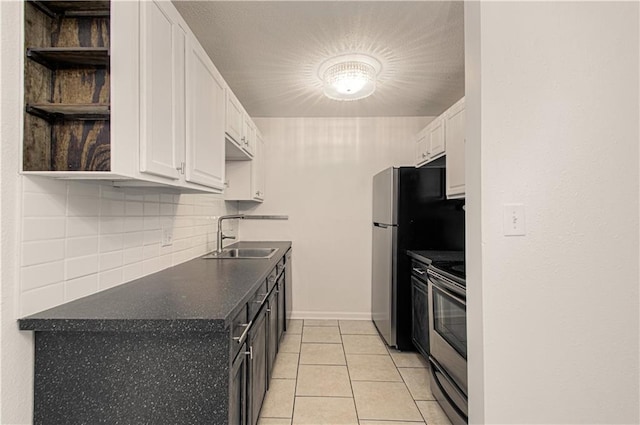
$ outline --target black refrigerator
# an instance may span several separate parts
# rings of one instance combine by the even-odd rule
[[[375,175],[373,181],[372,298],[372,319],[380,334],[388,345],[403,350],[414,350],[412,340],[410,263],[406,250],[464,250],[464,200],[447,200],[445,193],[445,168],[441,165],[435,164],[418,168],[410,167],[388,168]]]

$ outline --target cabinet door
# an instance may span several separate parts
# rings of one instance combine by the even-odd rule
[[[465,112],[464,98],[449,110],[445,117],[446,123],[445,127],[447,148],[446,167],[446,193],[448,198],[464,197],[465,193]]]
[[[255,147],[256,129],[255,125],[249,115],[245,113],[244,115],[243,136],[242,140],[243,148],[252,156],[255,152]]]
[[[271,293],[268,299],[268,306],[267,310],[268,324],[267,363],[267,384],[270,380],[272,374],[273,366],[278,349],[278,302],[277,300],[278,296],[277,291],[275,288]]]
[[[256,151],[251,165],[252,169],[252,173],[251,177],[252,181],[252,187],[253,199],[259,201],[264,200],[265,180],[265,152],[264,141],[260,133],[256,132]]]
[[[428,148],[427,130],[426,128],[421,131],[418,134],[415,145],[415,160],[416,166],[420,166],[426,163],[428,160],[427,152]]]
[[[278,318],[277,322],[278,334],[278,344],[282,336],[285,329],[285,278],[283,273],[278,280],[276,289],[278,293]]]
[[[259,413],[263,402],[267,386],[267,371],[266,367],[267,363],[266,359],[267,353],[267,330],[266,309],[263,308],[254,321],[249,337],[250,357],[249,374],[249,408],[248,423],[251,425],[256,425],[258,420]]]
[[[244,121],[242,106],[231,90],[227,88],[226,93],[226,134],[239,145],[241,143]]]
[[[141,108],[140,113],[140,171],[176,180],[180,178],[179,168],[183,160],[185,134],[185,31],[178,23],[177,12],[171,3],[163,2],[149,1],[140,3],[141,46],[140,69]]]
[[[229,389],[229,424],[240,425],[247,425],[247,406],[246,402],[247,388],[247,347],[245,343],[231,366]]]
[[[292,249],[289,249],[286,254],[285,270],[284,274],[285,276],[283,284],[284,284],[285,306],[285,317],[284,330],[286,331],[289,327],[289,320],[291,319],[293,303],[292,292],[293,287],[292,282],[293,282],[292,275]]]
[[[429,126],[428,137],[429,142],[427,154],[430,160],[438,158],[445,154],[445,121],[440,117],[433,121]]]
[[[225,116],[225,108],[224,81],[199,43],[193,36],[188,36],[187,41],[186,65],[187,97],[186,119],[187,123],[186,159],[186,180],[190,182],[221,190],[224,188],[225,154],[224,150]]]
[[[417,349],[426,357],[428,357],[429,349],[428,324],[428,292],[426,284],[413,277],[411,278],[412,284],[412,339]]]

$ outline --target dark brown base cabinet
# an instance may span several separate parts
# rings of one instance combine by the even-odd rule
[[[279,346],[280,339],[285,327],[286,315],[284,294],[288,283],[285,277],[285,263],[284,257],[269,275],[265,283],[248,304],[246,310],[241,310],[238,314],[241,318],[244,311],[249,311],[249,321],[243,325],[238,323],[243,320],[237,319],[237,331],[233,333],[236,342],[245,342],[242,334],[246,333],[246,343],[238,350],[232,346],[232,352],[237,353],[231,369],[230,385],[229,418],[229,425],[256,425],[269,383]],[[267,294],[263,293],[266,287]],[[291,268],[291,263],[286,265]]]
[[[249,349],[250,353],[249,368],[250,372],[248,381],[249,393],[249,424],[256,425],[258,420],[259,414],[267,389],[267,352],[268,348],[267,344],[268,332],[267,311],[263,308],[256,318],[249,333]]]
[[[278,309],[277,312],[278,319],[277,320],[277,340],[278,344],[285,330],[286,323],[285,318],[285,279],[286,271],[278,279],[276,288],[278,293],[277,304]],[[291,261],[289,256],[289,262]]]
[[[250,353],[246,343],[241,346],[240,351],[233,363],[231,369],[229,392],[230,401],[229,406],[229,424],[247,424],[247,360]]]
[[[278,299],[280,298],[276,287],[272,291],[267,301],[268,333],[267,360],[268,369],[269,371],[268,380],[270,380],[274,362],[278,349]]]

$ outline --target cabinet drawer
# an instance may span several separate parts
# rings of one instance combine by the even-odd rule
[[[265,280],[254,293],[254,294],[248,303],[248,311],[250,320],[254,318],[257,314],[262,306],[266,303],[266,299],[268,294],[267,281]]]
[[[277,267],[272,270],[267,278],[268,292],[270,292],[276,284],[277,271]]]

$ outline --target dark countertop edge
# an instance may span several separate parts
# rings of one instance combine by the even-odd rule
[[[451,256],[451,259],[456,258],[462,254],[464,259],[464,251],[448,251],[426,250],[407,250],[406,253],[409,257],[422,262],[428,265],[432,263],[433,259],[426,256],[432,253],[434,258],[437,257],[436,261],[441,260],[449,260],[445,257]]]
[[[268,265],[260,276],[247,292],[227,313],[224,318],[210,319],[196,318],[166,319],[90,319],[86,318],[80,319],[33,317],[45,313],[49,309],[18,319],[18,330],[29,331],[91,332],[218,332],[227,329],[237,310],[244,304],[249,301],[251,297],[268,276],[277,263],[291,250],[293,245],[291,241],[239,241],[224,248],[230,248],[258,243],[281,243],[287,245],[284,249],[272,258]],[[172,267],[176,267],[197,259],[203,255]],[[130,284],[136,280],[123,283]],[[162,273],[166,269],[156,273]],[[111,289],[118,288],[119,285]],[[80,300],[69,301],[75,302]],[[50,308],[54,309],[59,306]]]
[[[18,320],[19,330],[30,331],[49,331],[80,332],[211,332],[215,333],[224,331],[228,325],[220,320],[200,319],[153,320],[149,319],[55,319],[35,318],[33,319],[26,318]]]

